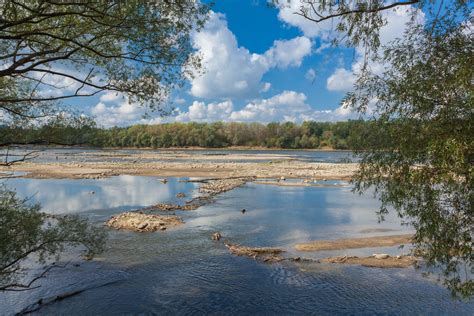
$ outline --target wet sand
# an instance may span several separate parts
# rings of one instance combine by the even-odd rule
[[[295,262],[305,262],[335,264],[360,265],[365,267],[382,268],[406,268],[414,265],[418,262],[415,257],[407,255],[400,255],[395,257],[384,254],[375,254],[369,257],[347,256],[339,256],[320,259],[312,259],[297,257],[285,257],[281,255],[285,251],[279,248],[263,247],[248,247],[224,242],[225,245],[232,254],[239,256],[246,256],[265,263],[271,263],[284,261]]]
[[[307,251],[305,252],[314,251],[339,250],[350,249],[364,248],[377,247],[388,247],[411,243],[412,234],[407,234],[405,235],[400,235],[380,236],[361,238],[355,238],[332,240],[320,240],[306,243],[296,244],[295,249],[299,251]]]
[[[411,256],[400,256],[394,257],[390,256],[384,259],[378,259],[372,256],[370,257],[344,256],[340,257],[332,257],[319,260],[322,263],[333,263],[340,264],[359,265],[367,267],[382,268],[405,268],[409,267],[413,265],[417,262],[415,258]]]
[[[268,256],[275,256],[280,254],[284,252],[282,249],[269,247],[250,247],[227,243],[225,241],[225,245],[229,250],[232,254],[239,256],[244,256],[251,257],[255,259],[258,257],[263,256],[266,258]]]

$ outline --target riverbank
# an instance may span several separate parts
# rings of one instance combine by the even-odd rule
[[[138,150],[161,151],[220,151],[224,150],[239,151],[296,151],[319,152],[351,152],[351,149],[336,149],[328,146],[316,148],[293,148],[273,147],[251,146],[238,146],[216,147],[209,147],[191,146],[186,147],[165,147],[161,148],[145,147],[115,147],[93,148],[99,150],[103,149],[108,150]],[[81,148],[89,148],[87,147],[78,147]]]
[[[200,154],[188,154],[181,152],[158,153],[150,152],[132,152],[125,155],[121,153],[100,151],[96,152],[87,152],[70,155],[68,161],[52,162],[40,162],[30,161],[17,163],[11,166],[0,166],[0,172],[27,172],[23,177],[41,179],[51,178],[56,179],[62,178],[71,179],[96,179],[120,175],[130,175],[168,177],[195,177],[218,178],[241,177],[272,178],[298,178],[316,180],[349,180],[357,169],[357,163],[327,163],[305,162],[282,155],[267,154],[251,155],[239,153],[233,153],[220,157],[218,162],[212,161],[210,155]]]
[[[15,148],[32,149],[42,150],[49,149],[53,150],[56,149],[76,149],[105,151],[134,150],[159,151],[220,151],[224,150],[239,151],[297,151],[320,152],[351,152],[351,149],[337,149],[329,146],[325,146],[316,148],[293,148],[275,147],[253,146],[235,146],[213,147],[192,146],[176,147],[134,147],[97,147],[90,145],[72,145],[68,146],[64,145],[56,145],[52,144],[50,145],[16,145]]]
[[[354,249],[374,247],[388,247],[397,246],[405,244],[411,244],[413,235],[408,234],[402,235],[375,236],[373,237],[356,238],[332,240],[319,240],[306,243],[302,243],[295,245],[295,249],[299,251],[309,252],[313,251],[336,250]]]
[[[248,247],[224,242],[225,245],[232,254],[239,256],[246,256],[265,263],[272,263],[285,261],[294,262],[335,264],[358,265],[371,268],[407,268],[416,264],[418,259],[409,255],[404,255],[390,256],[387,254],[373,254],[372,256],[362,257],[344,255],[346,256],[338,256],[319,259],[313,259],[297,257],[286,257],[281,255],[286,251],[279,248],[263,247]]]

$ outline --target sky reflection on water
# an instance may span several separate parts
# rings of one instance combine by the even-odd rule
[[[96,314],[295,314],[450,314],[471,315],[474,305],[452,301],[446,290],[414,269],[371,269],[355,266],[280,263],[268,265],[259,263],[252,259],[232,256],[222,243],[210,241],[211,233],[221,231],[226,241],[253,246],[280,246],[291,256],[320,257],[348,252],[297,253],[293,247],[295,243],[318,239],[328,239],[372,235],[360,233],[361,229],[385,227],[395,230],[386,234],[402,233],[409,228],[400,226],[400,220],[393,214],[379,226],[375,213],[379,203],[369,196],[355,196],[347,185],[338,187],[283,187],[250,183],[245,186],[222,194],[212,203],[190,212],[177,212],[186,223],[182,227],[164,232],[142,234],[124,231],[110,231],[106,252],[92,262],[81,262],[79,267],[72,266],[56,271],[41,282],[41,289],[21,294],[9,294],[0,299],[0,314],[9,314],[40,298],[117,279],[123,281],[110,285],[89,289],[81,294],[47,306],[40,310],[40,314],[64,314],[73,315]],[[45,211],[56,213],[80,213],[88,216],[99,225],[112,214],[157,203],[183,202],[174,195],[183,191],[188,197],[197,194],[197,185],[170,178],[167,184],[161,183],[157,177],[121,176],[101,180],[66,180],[12,179],[6,182],[8,186],[15,187],[19,195],[41,203]],[[351,250],[349,254],[366,255],[375,252],[400,253],[397,247]],[[245,214],[240,213],[241,208],[248,210]]]
[[[32,202],[41,204],[43,211],[54,214],[64,214],[88,212],[96,210],[129,209],[155,204],[161,201],[177,202],[175,195],[179,192],[189,191],[198,185],[191,183],[180,182],[177,178],[170,179],[167,184],[161,183],[160,178],[152,177],[142,177],[126,175],[94,180],[88,179],[71,180],[67,179],[31,179],[21,178],[8,180],[6,184],[15,189],[20,197],[31,198]]]

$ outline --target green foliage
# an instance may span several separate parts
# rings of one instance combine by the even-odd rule
[[[359,48],[364,53],[361,70],[353,92],[348,93],[342,103],[360,112],[374,116],[370,122],[356,126],[347,139],[351,147],[355,148],[362,160],[360,169],[354,179],[356,191],[363,192],[372,187],[383,203],[379,213],[381,220],[392,206],[404,221],[416,229],[414,252],[424,257],[428,266],[440,268],[444,275],[444,282],[456,297],[469,298],[474,295],[473,217],[473,164],[474,158],[473,135],[474,112],[472,90],[473,77],[472,3],[462,0],[442,1],[409,0],[392,2],[383,0],[359,1],[346,0],[340,1],[300,0],[301,6],[298,14],[315,23],[332,20],[337,31],[333,42]],[[404,40],[396,40],[381,48],[380,31],[387,21],[385,13],[395,8],[402,9],[412,18],[405,28]],[[375,61],[383,69],[383,73],[370,69]],[[345,146],[337,139],[332,139],[332,146]],[[273,0],[274,4],[281,5],[290,0]]]
[[[89,258],[102,251],[105,239],[105,233],[102,229],[91,226],[87,221],[77,216],[59,216],[51,217],[40,211],[40,205],[28,205],[27,201],[17,198],[14,192],[1,187],[0,192],[0,290],[21,290],[28,289],[31,285],[32,280],[28,281],[23,280],[26,270],[23,265],[28,260],[33,260],[44,265],[50,259],[59,260],[60,254],[68,247],[80,247],[84,249],[84,255]]]
[[[162,1],[78,1],[19,0],[0,2],[0,91],[0,115],[5,119],[7,114],[10,119],[28,119],[56,114],[59,100],[80,96],[91,96],[103,91],[114,91],[123,93],[132,102],[137,102],[150,108],[164,111],[163,104],[172,89],[183,85],[186,79],[193,76],[200,67],[200,59],[195,53],[190,40],[191,32],[202,27],[207,17],[208,6],[192,0]]]
[[[454,295],[467,298],[474,296],[474,256],[473,249],[474,227],[473,189],[474,135],[474,113],[472,87],[474,57],[472,53],[474,48],[470,25],[447,20],[443,26],[435,30],[420,27],[410,30],[405,39],[395,41],[385,48],[383,61],[389,66],[383,74],[368,73],[360,77],[355,92],[349,93],[345,101],[359,111],[372,110],[377,114],[370,123],[361,127],[352,143],[362,158],[361,167],[354,180],[357,191],[362,192],[371,187],[375,187],[377,195],[383,203],[380,212],[381,219],[392,206],[403,220],[415,228],[414,252],[423,256],[427,264],[442,269],[445,283]]]
[[[351,149],[352,132],[357,126],[365,123],[361,121],[353,121],[329,123],[308,121],[300,125],[292,123],[271,123],[267,125],[256,123],[224,123],[220,122],[210,123],[175,123],[155,125],[137,125],[121,128],[100,129],[91,124],[85,124],[74,126],[70,124],[66,126],[58,125],[52,123],[42,127],[18,128],[5,127],[0,129],[0,143],[13,143],[20,144],[35,143],[35,140],[41,140],[41,143],[79,145],[88,145],[100,147],[149,147],[156,148],[179,147],[191,147],[196,146],[214,148],[233,146],[273,147],[295,149],[311,149],[322,148]]]
[[[83,116],[68,115],[63,113],[43,120],[44,122],[39,129],[35,121],[30,124],[24,124],[14,127],[7,125],[0,127],[0,148],[12,145],[42,145],[51,144],[62,145],[85,144],[92,139],[98,137],[96,133],[97,129],[94,121],[87,117]]]

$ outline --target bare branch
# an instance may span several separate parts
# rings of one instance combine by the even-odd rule
[[[4,162],[0,162],[0,166],[10,166],[16,163],[28,161],[34,159],[38,157],[38,155],[37,154],[41,151],[32,151],[25,154],[21,155],[21,158],[14,159],[9,161],[8,159],[9,157],[9,149],[8,147]],[[0,146],[1,148],[1,144]]]
[[[310,3],[313,11],[319,18],[314,18],[309,15],[306,10],[302,9],[298,12],[294,12],[294,14],[299,15],[309,20],[318,23],[330,19],[342,16],[361,13],[374,13],[379,12],[391,9],[400,6],[410,5],[415,4],[420,2],[420,0],[413,0],[406,2],[397,2],[386,6],[378,7],[363,9],[359,9],[349,10],[327,15],[323,15],[314,7],[313,3]]]

